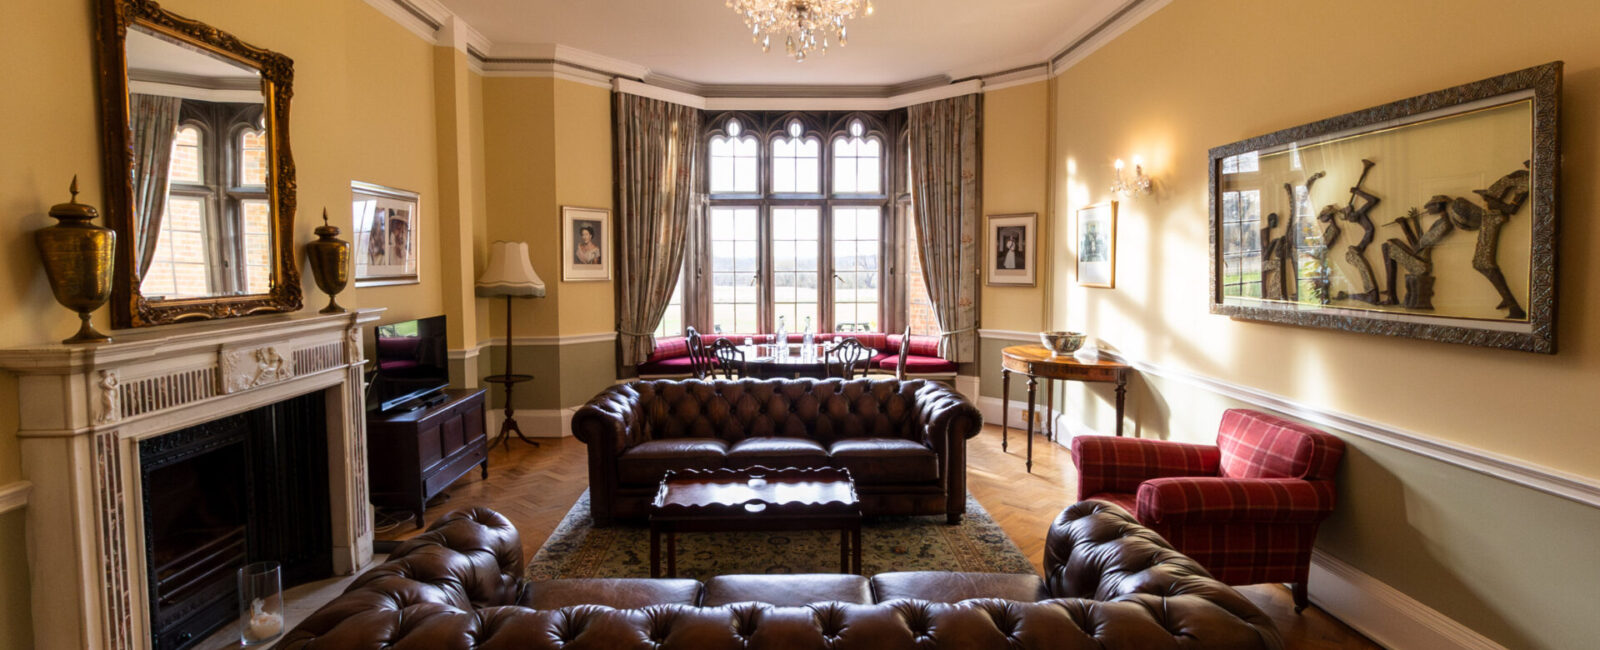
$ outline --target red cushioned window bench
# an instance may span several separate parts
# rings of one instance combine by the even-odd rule
[[[1234,409],[1224,412],[1215,446],[1108,436],[1077,436],[1071,441],[1072,458],[1079,471],[1078,499],[1108,501],[1124,508],[1226,584],[1239,585],[1275,582],[1291,583],[1297,612],[1309,604],[1306,585],[1312,549],[1320,523],[1332,513],[1335,500],[1334,476],[1344,451],[1343,441],[1320,430],[1254,410]]]
[[[640,379],[688,378],[693,374],[686,337],[673,337],[657,337],[652,356],[636,368]],[[906,378],[935,379],[952,379],[956,376],[957,365],[940,357],[938,351],[939,337],[913,335],[910,340],[906,364]],[[873,352],[867,363],[868,370],[894,375],[898,367],[898,353],[903,335],[878,332],[854,332],[850,333],[817,333],[814,339],[821,344],[844,338],[855,338]],[[739,345],[748,337],[758,344],[772,343],[773,336],[769,334],[704,334],[701,339],[708,349],[718,339],[728,339]],[[798,342],[800,335],[790,334],[790,343]]]

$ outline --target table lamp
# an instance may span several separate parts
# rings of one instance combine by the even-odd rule
[[[533,375],[513,374],[512,299],[545,297],[545,285],[534,270],[529,259],[527,243],[521,242],[495,241],[491,246],[488,263],[484,272],[477,280],[475,294],[481,297],[505,296],[506,300],[506,348],[503,374],[484,377],[485,382],[500,384],[504,387],[504,419],[496,439],[490,444],[491,448],[503,442],[509,447],[509,434],[513,432],[524,442],[539,447],[539,443],[525,436],[515,421],[512,394],[514,385],[533,380]]]

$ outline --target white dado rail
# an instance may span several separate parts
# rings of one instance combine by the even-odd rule
[[[148,593],[138,442],[209,421],[318,391],[325,393],[334,572],[348,574],[371,562],[373,534],[367,484],[361,331],[377,319],[381,309],[336,315],[277,315],[117,333],[113,343],[98,345],[44,345],[0,350],[0,367],[18,375],[19,434],[24,477],[33,484],[27,515],[35,642],[38,648],[145,648],[150,646]]]

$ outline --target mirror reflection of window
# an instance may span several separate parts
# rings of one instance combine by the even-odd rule
[[[242,233],[244,241],[245,292],[251,294],[267,293],[270,289],[271,266],[270,261],[270,209],[266,196],[266,184],[268,176],[266,136],[262,130],[245,129],[240,131],[238,144],[240,177],[239,208],[242,219]]]
[[[200,129],[193,125],[180,125],[174,140],[169,168],[169,191],[152,262],[141,284],[141,293],[148,297],[184,298],[210,295],[206,233],[207,210],[204,145],[205,139]]]

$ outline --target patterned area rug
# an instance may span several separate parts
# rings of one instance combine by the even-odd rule
[[[948,526],[943,515],[928,517],[869,517],[862,522],[863,574],[895,571],[938,570],[1014,573],[1035,573],[1031,563],[969,493],[962,525]],[[678,576],[704,580],[717,575],[738,574],[835,573],[839,570],[838,531],[780,532],[690,533],[678,534]],[[642,522],[596,529],[591,522],[589,493],[585,491],[529,564],[527,576],[535,580],[600,577],[649,577],[649,531]]]

